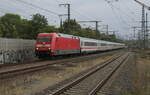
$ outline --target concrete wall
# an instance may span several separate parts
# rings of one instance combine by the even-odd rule
[[[28,40],[18,39],[14,39],[0,38],[0,64],[7,64],[20,63],[28,61],[31,61],[36,59],[35,57],[35,53],[34,49],[35,45],[35,40]]]

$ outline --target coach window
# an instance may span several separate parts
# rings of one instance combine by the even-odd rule
[[[81,42],[81,46],[84,46],[84,42]]]
[[[106,44],[105,43],[101,43],[101,46],[106,46]]]
[[[101,43],[99,43],[99,46],[101,46]]]
[[[84,44],[85,46],[89,46],[90,45],[89,42],[85,42]]]
[[[96,43],[94,43],[94,46],[98,46],[98,44]]]
[[[85,42],[85,46],[97,46],[97,43],[91,42]]]

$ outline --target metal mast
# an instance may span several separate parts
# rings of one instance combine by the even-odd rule
[[[146,41],[147,39],[146,40],[147,30],[145,28],[147,28],[145,27],[145,8],[147,8],[148,10],[150,10],[150,7],[144,4],[145,4],[137,0],[133,0],[142,6],[142,24],[141,23],[142,41],[144,41],[141,43],[141,46],[143,46],[144,49],[146,48],[146,44],[148,44],[148,43],[146,43],[147,41]],[[142,44],[143,43],[143,44]]]

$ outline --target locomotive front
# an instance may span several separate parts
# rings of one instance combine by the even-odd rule
[[[53,43],[55,39],[55,35],[52,33],[42,33],[38,34],[36,43],[36,47],[34,48],[36,48],[35,53],[36,51],[36,56],[40,57],[39,58],[47,56],[52,55],[52,53]]]

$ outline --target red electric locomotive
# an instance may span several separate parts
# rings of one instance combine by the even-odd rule
[[[127,47],[124,45],[126,44],[112,42],[100,40],[93,39],[80,37],[75,36],[71,35],[64,34],[58,33],[41,33],[37,35],[36,50],[36,54],[39,58],[41,57],[45,57],[45,55],[55,56],[56,55],[63,55],[74,54],[91,53],[101,51],[105,51],[119,49]]]
[[[56,55],[60,55],[75,54],[80,53],[80,40],[79,38],[75,36],[71,36],[66,34],[54,33],[40,33],[39,35],[38,33],[36,44],[36,55],[39,57],[43,57],[47,55],[51,55],[52,56]]]

